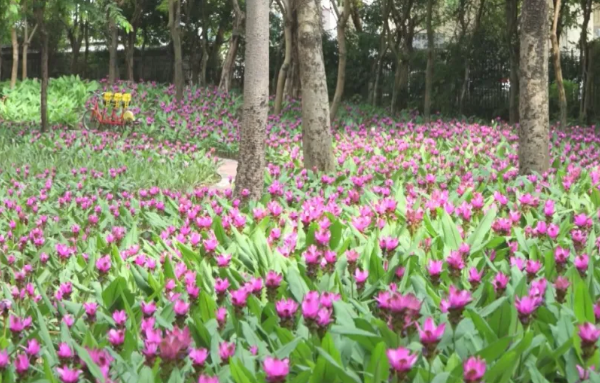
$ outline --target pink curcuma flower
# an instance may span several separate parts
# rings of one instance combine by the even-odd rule
[[[576,369],[577,369],[580,381],[586,381],[590,379],[590,373],[595,370],[595,366],[590,366],[592,367],[588,368],[587,369],[579,365],[576,365]]]
[[[586,254],[582,254],[578,256],[577,256],[574,261],[573,263],[576,268],[580,274],[585,275],[586,272],[588,268],[589,262],[589,256]]]
[[[438,283],[443,267],[443,261],[439,260],[430,260],[427,267],[427,270],[431,279],[434,283]]]
[[[267,288],[272,289],[277,289],[280,285],[283,279],[283,276],[271,270],[267,274],[266,278],[265,279],[265,284]]]
[[[14,360],[15,371],[16,371],[18,375],[23,375],[27,373],[29,369],[30,365],[27,355],[23,354],[18,354]]]
[[[354,274],[355,280],[358,286],[363,286],[365,283],[369,275],[369,271],[365,270],[364,271],[357,268]]]
[[[494,278],[492,283],[496,292],[503,293],[509,281],[509,280],[508,276],[507,276],[501,272],[499,272]]]
[[[482,359],[478,357],[470,357],[463,365],[463,377],[465,382],[472,383],[481,383],[486,371],[486,362]]]
[[[289,298],[287,299],[283,299],[275,303],[277,313],[280,317],[286,319],[293,318],[299,306],[293,299]]]
[[[600,337],[600,330],[593,324],[588,322],[581,325],[577,328],[579,329],[578,334],[581,339],[582,347],[586,347],[595,346],[597,342]]]
[[[110,329],[108,332],[107,338],[110,343],[114,346],[117,347],[123,344],[125,338],[125,334],[124,330],[120,330]]]
[[[531,316],[537,309],[541,303],[541,299],[538,297],[525,296],[520,298],[518,296],[515,300],[515,306],[518,312],[519,318],[523,324],[528,324]]]
[[[105,274],[108,273],[111,268],[111,261],[110,256],[107,255],[96,260],[96,268],[101,274]]]
[[[475,288],[481,283],[482,275],[483,277],[484,270],[478,271],[477,268],[473,267],[469,270],[468,279],[469,283]]]
[[[287,358],[281,360],[270,357],[266,357],[263,363],[263,368],[265,372],[267,382],[272,383],[281,383],[285,382],[287,377],[289,374],[289,359]]]
[[[149,317],[153,315],[156,311],[156,306],[155,302],[151,302],[147,303],[145,302],[141,302],[140,306],[142,310],[142,312],[145,317]]]
[[[173,309],[176,315],[181,317],[186,316],[188,312],[191,304],[182,300],[177,300],[174,305]]]
[[[235,354],[236,347],[234,343],[230,343],[224,341],[224,342],[220,343],[219,346],[219,356],[221,359],[223,363],[227,363],[231,357]]]
[[[62,366],[64,367],[58,367],[57,370],[60,380],[64,383],[77,383],[82,372],[81,370],[75,370],[71,369],[67,366]]]
[[[0,351],[0,371],[4,370],[9,365],[10,361],[9,354],[8,356],[8,352],[5,348],[4,350]]]
[[[24,319],[10,315],[9,320],[9,327],[10,331],[16,333],[20,333],[31,326],[32,321],[32,317],[28,317]]]
[[[35,339],[30,339],[27,344],[27,348],[26,346],[25,351],[29,356],[37,356],[39,353],[41,349],[39,342]]]
[[[198,383],[219,383],[219,381],[218,377],[215,376],[201,375],[198,380]]]
[[[305,319],[312,320],[316,319],[320,306],[319,297],[319,293],[315,291],[309,291],[304,297],[302,304],[302,314]]]
[[[388,349],[386,352],[390,366],[395,372],[399,374],[404,375],[410,371],[416,362],[418,358],[418,354],[412,354],[407,348],[400,347],[396,349]]]
[[[127,319],[127,316],[124,310],[119,310],[121,311],[115,311],[112,316],[113,319],[117,327],[124,327]]]
[[[434,321],[432,317],[428,317],[425,321],[422,328],[418,323],[416,324],[419,334],[420,341],[425,345],[437,345],[440,341],[444,333],[445,329],[445,323],[443,323],[438,326],[436,326]]]
[[[208,357],[208,350],[203,348],[202,348],[197,349],[193,348],[189,351],[188,355],[194,366],[203,367]]]
[[[160,356],[163,361],[174,361],[184,356],[188,349],[191,343],[191,338],[189,328],[185,327],[182,329],[174,326],[173,330],[167,332],[166,336],[162,340],[159,345]]]
[[[65,360],[69,360],[73,358],[74,357],[74,353],[73,351],[67,343],[63,342],[59,344],[57,354],[60,359]]]

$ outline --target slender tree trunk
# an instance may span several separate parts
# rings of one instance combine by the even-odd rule
[[[347,53],[346,40],[346,26],[351,12],[350,5],[350,0],[343,0],[344,7],[341,14],[337,11],[337,7],[334,3],[338,0],[332,0],[332,4],[338,15],[337,33],[338,47],[338,69],[336,87],[333,100],[331,105],[330,120],[333,121],[337,114],[343,95],[345,85]]]
[[[360,4],[360,0],[349,0],[352,2],[351,5],[351,15],[355,28],[358,33],[362,33],[363,31],[362,25],[360,17],[358,10],[358,4]]]
[[[246,24],[246,41],[244,87],[244,99],[242,125],[240,132],[240,159],[235,184],[235,194],[242,197],[246,189],[249,193],[249,199],[258,200],[262,195],[264,183],[264,175],[266,163],[265,155],[266,128],[268,113],[269,78],[269,0],[254,0],[247,2],[248,20]]]
[[[485,0],[480,0],[479,5],[475,19],[473,30],[470,37],[468,38],[467,47],[467,54],[464,58],[464,76],[462,85],[461,90],[459,102],[459,109],[461,114],[463,113],[465,100],[468,92],[470,80],[470,61],[473,55],[474,51],[474,47],[476,46],[479,33],[481,22],[485,8]],[[466,27],[464,32],[466,35]]]
[[[174,80],[176,92],[176,100],[179,101],[183,100],[184,86],[183,63],[181,38],[180,34],[181,24],[181,7],[180,0],[170,0],[169,15],[169,24],[174,50]]]
[[[232,0],[235,17],[234,20],[234,26],[229,48],[226,57],[221,74],[221,77],[219,85],[219,90],[226,92],[230,92],[237,53],[238,46],[240,41],[243,28],[246,16],[239,6],[238,0]]]
[[[567,125],[567,101],[563,81],[560,53],[559,42],[557,31],[558,25],[560,23],[561,13],[560,15],[561,7],[561,0],[554,0],[554,12],[551,37],[552,49],[552,55],[555,74],[555,80],[558,90],[560,114],[560,125],[561,129],[566,129]]]
[[[147,39],[147,32],[145,28],[143,28],[142,33],[142,45],[140,55],[140,64],[138,69],[139,73],[139,80],[143,82],[145,75],[145,58]]]
[[[520,83],[520,115],[521,119],[519,129],[519,170],[521,174],[529,174],[533,172],[543,173],[549,169],[549,118],[548,95],[548,48],[547,44],[549,32],[548,23],[548,4],[546,0],[525,0],[522,8],[520,56],[521,54]]]
[[[81,45],[79,41],[76,40],[72,42],[72,52],[71,69],[71,73],[74,74],[78,74],[79,60],[80,49]]]
[[[209,57],[209,53],[207,37],[205,34],[204,37],[202,41],[202,52],[200,72],[200,79],[199,81],[202,86],[206,86],[207,84],[207,69]]]
[[[25,80],[27,77],[27,65],[29,41],[28,42],[29,37],[28,24],[27,20],[25,18],[23,29],[24,27],[23,38],[22,59],[22,80]]]
[[[19,47],[16,28],[12,26],[11,30],[12,56],[13,61],[12,64],[12,69],[10,87],[12,90],[15,86],[17,81],[18,76],[19,58]]]
[[[512,124],[516,124],[519,120],[519,96],[520,92],[519,79],[519,43],[518,26],[519,0],[506,0],[505,6],[506,22],[507,26],[506,31],[507,47],[508,45],[510,64],[510,69],[509,110],[509,122]]]
[[[401,60],[398,58],[396,61],[395,73],[394,78],[394,84],[392,93],[391,104],[391,113],[393,116],[397,112],[398,102],[399,95],[401,91],[401,83],[402,67]]]
[[[84,28],[84,43],[85,45],[84,52],[83,75],[87,79],[89,75],[88,70],[89,46],[89,26],[88,21],[85,21]]]
[[[580,52],[581,74],[581,83],[580,87],[581,91],[580,108],[580,121],[584,124],[587,120],[586,99],[585,101],[588,77],[587,75],[589,52],[588,35],[588,29],[592,8],[592,0],[581,0],[581,5],[583,13],[583,19],[580,38]]]
[[[329,108],[326,78],[322,52],[322,42],[320,16],[321,9],[315,0],[305,0],[297,2],[298,32],[298,47],[300,71],[302,90],[302,126],[304,165],[307,169],[315,169],[319,171],[330,172],[335,169],[335,162],[332,145],[332,137],[330,129]]]
[[[434,0],[428,0],[427,7],[427,39],[428,43],[427,52],[427,59],[426,74],[425,85],[424,108],[424,118],[426,122],[431,122],[431,111],[433,80],[434,52],[433,18],[433,6]]]
[[[280,5],[284,20],[284,34],[285,46],[284,61],[278,74],[275,100],[274,105],[274,114],[278,115],[281,113],[286,80],[287,80],[292,58],[292,25],[290,4],[287,0],[284,7],[283,2]]]
[[[594,89],[594,77],[596,69],[594,62],[594,49],[593,49],[595,42],[588,45],[588,55],[587,62],[588,66],[587,69],[585,86],[584,107],[585,116],[586,120],[584,122],[589,125],[591,122],[592,102],[593,93]]]
[[[41,104],[41,133],[48,131],[49,125],[47,110],[47,96],[49,76],[48,71],[48,35],[44,18],[45,8],[45,2],[43,2],[36,10],[37,21],[40,29],[41,45],[41,94],[40,98]]]
[[[108,81],[109,85],[113,85],[117,79],[117,68],[118,62],[117,63],[118,34],[118,29],[115,20],[109,16],[109,33],[110,37],[109,48],[109,72]]]
[[[226,30],[229,26],[226,18],[222,18],[222,20],[217,31],[214,43],[212,45],[208,61],[209,76],[210,80],[213,84],[219,84],[220,80],[221,68],[220,56],[221,48],[224,42],[224,36]]]

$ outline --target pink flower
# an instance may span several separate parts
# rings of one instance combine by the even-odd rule
[[[17,374],[22,375],[26,374],[28,372],[30,364],[27,355],[23,354],[18,354],[15,359],[14,362],[15,369],[17,373]]]
[[[105,274],[110,270],[111,266],[111,261],[110,256],[107,255],[96,260],[96,267],[100,273]]]
[[[302,304],[302,314],[305,319],[316,319],[318,312],[320,304],[319,303],[319,293],[315,291],[309,291],[304,297]]]
[[[59,344],[57,354],[60,359],[67,360],[71,359],[74,357],[74,353],[67,343],[63,342]]]
[[[79,381],[79,377],[82,371],[80,370],[73,370],[66,366],[56,368],[62,382],[67,383],[76,383]]]
[[[231,302],[234,306],[238,308],[242,308],[246,306],[248,297],[249,295],[248,291],[244,288],[239,288],[241,289],[231,291],[230,294],[231,298]]]
[[[121,311],[115,311],[112,316],[113,320],[114,320],[117,327],[124,327],[125,324],[127,319],[127,316],[124,310],[119,310]]]
[[[590,372],[594,370],[595,368],[595,366],[590,366],[592,367],[588,368],[587,369],[579,365],[576,365],[576,369],[577,369],[580,381],[585,381],[589,380],[590,376]]]
[[[177,316],[186,316],[189,310],[190,304],[182,300],[177,300],[174,305],[173,309]]]
[[[505,290],[509,280],[508,276],[507,276],[501,272],[499,272],[494,278],[493,282],[492,283],[496,292],[502,292]]]
[[[354,274],[356,282],[359,285],[363,285],[367,279],[369,274],[369,273],[367,270],[363,271],[359,269],[356,269]]]
[[[586,254],[582,254],[578,256],[577,256],[574,261],[574,265],[580,273],[584,274],[586,271],[588,267],[589,261],[589,256]]]
[[[265,279],[265,284],[267,288],[274,289],[278,288],[280,285],[283,278],[283,276],[271,270],[267,274],[266,278]]]
[[[483,268],[480,272],[474,267],[472,267],[469,271],[468,280],[473,286],[477,286],[481,283],[481,279],[483,275]]]
[[[298,308],[298,304],[290,298],[286,299],[283,299],[275,303],[277,314],[282,318],[292,318],[295,314]]]
[[[123,344],[124,342],[125,335],[124,330],[120,330],[110,329],[107,336],[109,342],[114,346],[119,346]]]
[[[544,214],[548,217],[552,217],[555,211],[555,202],[552,200],[548,200],[545,202],[544,209]]]
[[[265,372],[267,382],[272,383],[284,383],[289,373],[289,359],[286,358],[282,360],[270,357],[266,357],[263,363],[263,368]]]
[[[388,349],[386,352],[391,368],[398,373],[402,373],[404,374],[411,370],[417,360],[418,356],[417,354],[411,354],[409,350],[400,346],[398,349]]]
[[[430,260],[427,267],[429,275],[433,277],[439,277],[442,271],[443,265],[443,261],[439,260]]]
[[[153,315],[156,310],[156,305],[154,302],[144,303],[146,302],[141,302],[140,307],[141,305],[142,312],[146,317],[151,316]]]
[[[167,332],[166,336],[162,340],[159,345],[160,357],[165,361],[173,361],[178,359],[184,355],[191,343],[191,338],[188,326],[183,329],[174,326],[173,330]]]
[[[5,349],[1,351],[0,352],[0,371],[4,370],[8,365],[10,363],[10,359],[8,353],[6,349]]]
[[[583,324],[579,326],[579,330],[578,334],[581,339],[582,343],[582,347],[587,347],[594,346],[600,337],[600,330],[593,324],[588,322]]]
[[[463,375],[465,382],[472,383],[476,383],[481,382],[483,378],[486,371],[486,362],[482,359],[478,357],[471,357],[463,364],[463,368],[464,372]]]
[[[451,285],[449,288],[449,295],[447,299],[443,299],[441,304],[442,308],[442,312],[455,311],[459,310],[462,311],[466,305],[472,301],[471,293],[466,290],[458,290],[455,286]]]
[[[416,325],[418,330],[421,343],[426,345],[431,344],[435,345],[440,341],[444,333],[445,329],[445,323],[443,323],[438,326],[436,326],[434,321],[432,317],[428,317],[425,322],[422,328],[420,327],[418,323]]]
[[[25,351],[29,356],[37,356],[39,353],[41,348],[39,342],[35,339],[30,339],[27,344],[27,348],[26,346]]]
[[[21,332],[30,326],[32,322],[32,318],[28,317],[24,319],[10,315],[9,320],[9,328],[12,332],[19,333]]]
[[[201,375],[198,380],[198,383],[219,383],[219,381],[218,377],[214,376],[216,377],[205,375]]]
[[[215,281],[215,289],[216,293],[220,295],[225,293],[229,287],[230,285],[229,280],[227,279],[216,278]]]
[[[223,254],[216,257],[217,266],[220,267],[227,267],[229,264],[232,258],[232,256],[228,254]]]
[[[225,342],[220,343],[219,346],[219,355],[221,359],[224,363],[228,362],[231,357],[235,354],[235,351],[236,347],[234,343],[230,343],[223,341]]]
[[[515,306],[517,309],[520,320],[524,323],[528,323],[530,317],[535,311],[541,303],[541,299],[535,297],[525,296],[521,298],[517,297],[515,300]]]
[[[208,350],[203,348],[196,349],[192,348],[190,350],[188,354],[191,361],[194,366],[204,366],[205,363],[208,357]]]

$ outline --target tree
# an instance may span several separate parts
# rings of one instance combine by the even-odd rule
[[[181,37],[180,33],[181,25],[181,4],[180,0],[169,0],[169,26],[173,44],[175,60],[174,61],[174,80],[176,92],[176,97],[177,101],[181,101],[183,98],[184,87],[183,66],[183,59]]]
[[[509,120],[512,125],[519,121],[519,56],[519,37],[518,26],[519,0],[506,0],[505,5],[506,27],[506,37],[509,54],[510,64],[510,70],[509,109]]]
[[[227,92],[230,90],[233,77],[233,71],[237,54],[238,47],[242,37],[242,33],[246,16],[239,6],[238,0],[232,0],[234,13],[234,24],[228,52],[223,65],[219,87],[221,91]]]
[[[588,38],[588,28],[592,12],[592,0],[580,0],[580,3],[583,15],[583,20],[581,28],[580,40],[579,44],[580,48],[581,78],[581,87],[582,85],[580,104],[580,121],[583,123],[587,123],[589,105],[590,103],[591,89],[589,90],[591,82],[589,82],[588,69],[590,56],[590,52]]]
[[[38,0],[35,5],[36,5],[35,13],[40,32],[41,44],[41,100],[41,132],[46,132],[49,126],[47,108],[47,98],[49,77],[48,70],[48,35],[46,27],[45,14],[46,4],[46,0]]]
[[[23,27],[23,36],[22,59],[22,79],[25,80],[28,76],[27,70],[28,60],[28,55],[29,47],[34,36],[37,30],[38,25],[36,24],[31,32],[29,31],[28,16],[28,11],[27,7],[28,3],[27,1],[23,1],[23,12],[24,16]]]
[[[560,22],[562,5],[561,7],[561,0],[553,0],[554,9],[553,16],[552,31],[551,35],[552,51],[553,64],[555,73],[555,80],[558,90],[560,114],[560,125],[562,129],[565,129],[567,125],[567,102],[563,79],[561,63],[561,57],[559,45],[558,28]]]
[[[427,57],[426,76],[425,85],[424,108],[424,118],[426,122],[430,122],[431,118],[431,104],[433,81],[434,51],[434,42],[433,19],[433,12],[434,0],[428,0],[427,5],[427,19],[426,23],[427,35]]]
[[[12,49],[12,68],[10,86],[11,90],[15,87],[18,75],[19,59],[19,45],[18,41],[16,21],[15,20],[18,16],[18,9],[17,0],[12,0],[10,4],[11,13],[13,21],[10,29]]]
[[[337,33],[338,49],[338,68],[336,88],[333,100],[331,105],[330,118],[331,122],[335,119],[344,91],[346,72],[347,49],[346,44],[346,26],[351,13],[350,0],[343,0],[343,8],[341,14],[338,9],[336,3],[337,0],[331,0],[332,5],[338,20],[336,29]]]
[[[547,44],[549,32],[548,23],[548,4],[546,0],[527,0],[523,3],[521,19],[520,60],[520,107],[519,146],[518,152],[519,158],[519,170],[521,174],[529,174],[533,172],[543,173],[549,169],[549,117],[548,94],[548,48]]]
[[[284,29],[285,50],[283,63],[278,74],[274,107],[274,114],[279,115],[281,112],[286,81],[288,77],[288,72],[291,66],[293,44],[292,35],[293,13],[290,4],[290,0],[276,0],[282,14]]]
[[[240,136],[240,154],[235,186],[235,194],[239,196],[244,190],[248,190],[250,199],[259,199],[262,194],[264,181],[266,128],[268,113],[269,72],[269,0],[252,0],[247,2],[248,21],[246,23],[246,41],[243,115]]]
[[[330,126],[329,106],[325,70],[323,58],[320,14],[321,10],[316,0],[297,0],[298,41],[299,65],[302,93],[302,127],[304,166],[309,169],[315,169],[320,171],[329,172],[333,171],[335,167],[335,161],[333,153]]]

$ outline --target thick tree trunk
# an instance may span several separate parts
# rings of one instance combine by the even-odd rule
[[[330,172],[335,169],[335,161],[332,146],[332,137],[330,129],[329,108],[326,78],[322,52],[322,42],[320,18],[321,9],[315,0],[305,0],[297,2],[298,32],[298,45],[299,61],[302,90],[302,125],[304,166],[308,169],[315,169],[319,171]]]
[[[126,58],[127,74],[127,78],[129,82],[135,82],[134,68],[135,48],[136,33],[132,31],[127,36],[127,49]]]
[[[293,5],[291,12],[292,28],[291,27],[292,39],[291,59],[290,68],[288,71],[288,77],[286,80],[285,94],[292,99],[296,100],[299,99],[301,92],[300,69],[299,61],[298,42],[298,22],[297,11]],[[291,3],[295,5],[295,2]]]
[[[330,117],[330,121],[334,120],[337,114],[343,95],[345,85],[347,53],[346,40],[346,26],[351,12],[350,5],[350,0],[343,0],[344,7],[341,14],[337,11],[337,7],[334,2],[338,0],[332,0],[332,4],[338,15],[337,33],[338,47],[338,69],[336,87],[333,100],[331,106]]]
[[[563,79],[560,55],[559,40],[557,32],[557,29],[560,22],[561,14],[560,15],[561,7],[561,0],[554,0],[554,12],[551,37],[553,65],[555,73],[555,80],[557,87],[559,99],[560,117],[560,125],[561,129],[565,129],[567,126],[567,102]]]
[[[520,73],[520,115],[521,119],[519,129],[519,170],[521,174],[529,174],[533,172],[543,173],[549,169],[549,118],[548,95],[548,48],[547,44],[549,32],[548,27],[548,4],[546,0],[527,0],[523,3],[521,19],[520,60],[521,64]]]
[[[18,41],[16,28],[12,26],[11,31],[12,55],[13,62],[12,63],[12,68],[10,86],[11,90],[15,87],[18,76],[19,60],[19,45]]]
[[[266,128],[268,113],[269,77],[269,0],[252,0],[247,3],[248,20],[246,24],[246,40],[244,90],[244,99],[242,125],[240,132],[240,154],[235,184],[235,192],[236,196],[242,196],[244,190],[248,190],[250,199],[257,200],[262,196],[264,181],[264,175],[266,163],[265,155]]]
[[[109,72],[108,81],[109,85],[113,85],[117,79],[117,67],[118,63],[117,59],[118,35],[118,29],[115,21],[112,17],[109,20],[109,33],[110,37],[109,46]]]
[[[286,4],[280,3],[281,12],[282,12],[284,20],[284,36],[285,46],[284,61],[278,74],[274,107],[274,114],[277,115],[281,113],[286,80],[287,80],[292,58],[292,25],[290,3],[284,0]]]
[[[174,52],[174,81],[176,93],[175,96],[177,101],[183,100],[184,92],[183,58],[182,53],[182,47],[180,30],[181,28],[181,7],[180,0],[169,0],[169,26],[173,44]]]
[[[223,67],[219,86],[220,91],[229,92],[231,88],[231,86],[237,53],[238,46],[240,41],[246,16],[241,10],[239,6],[238,0],[232,0],[235,15],[233,32],[230,40],[230,44]]]
[[[581,80],[580,119],[581,123],[587,123],[586,93],[588,77],[587,73],[588,65],[589,52],[588,35],[587,37],[589,22],[591,17],[592,5],[592,0],[581,0],[581,6],[583,13],[583,20],[581,28],[580,41],[580,52],[581,74]]]
[[[434,0],[428,0],[427,7],[427,39],[428,43],[427,50],[427,59],[426,74],[425,85],[424,108],[424,116],[425,122],[431,122],[431,111],[433,80],[434,52],[433,18],[433,6]]]
[[[519,47],[518,24],[519,0],[506,0],[505,7],[506,22],[507,26],[506,31],[506,36],[510,62],[510,73],[509,78],[510,82],[509,97],[509,122],[512,124],[516,124],[519,120],[519,76]]]

